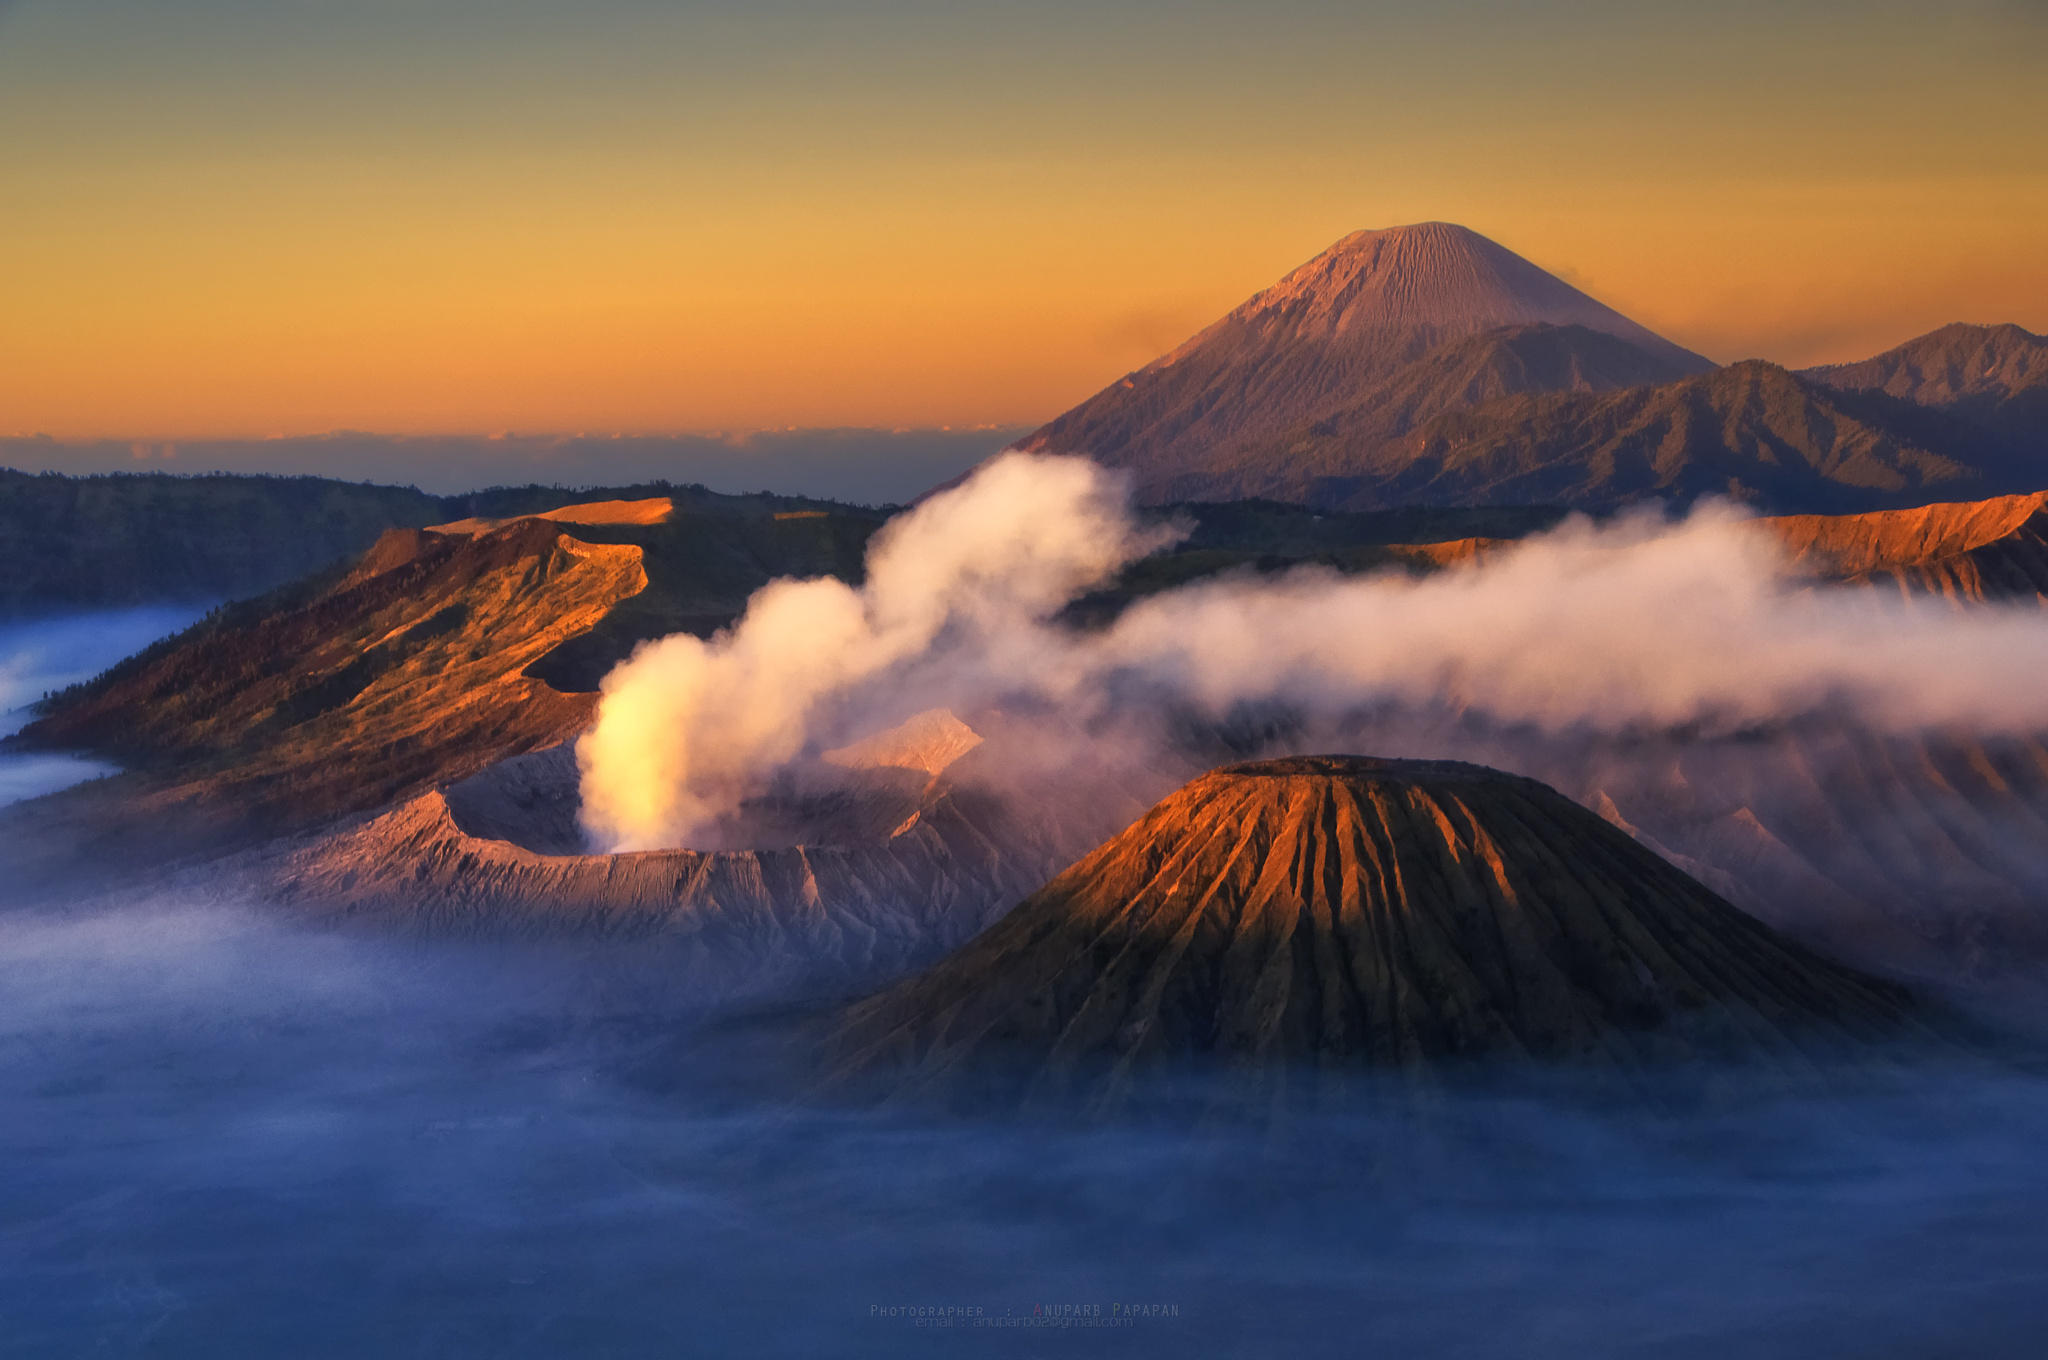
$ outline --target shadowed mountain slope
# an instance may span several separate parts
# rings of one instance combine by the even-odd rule
[[[471,527],[546,512],[574,521],[559,508],[589,502],[666,499],[694,514],[756,514],[830,508],[831,503],[798,497],[722,496],[699,487],[662,483],[584,491],[542,486],[503,487],[449,496],[431,496],[409,486],[362,484],[308,476],[115,474],[75,477],[46,473],[32,475],[0,468],[0,618],[163,601],[188,602],[253,596],[364,553],[387,531],[462,521]]]
[[[1393,475],[1324,483],[1318,494],[1332,503],[1355,508],[1394,502],[1435,504],[1548,503],[1595,509],[1653,497],[1682,503],[1716,494],[1778,511],[1841,513],[1923,504],[1933,499],[2009,491],[1984,469],[1953,458],[1897,415],[1898,403],[1834,391],[1769,364],[1752,360],[1674,383],[1599,394],[1557,393],[1523,396],[1441,416],[1416,433],[1408,459]]]
[[[2014,325],[1982,326],[1956,324],[1942,328],[1863,362],[1809,369],[1802,376],[1834,388],[1892,402],[1892,421],[1901,428],[1918,431],[1922,438],[1985,469],[2005,490],[2028,491],[2048,486],[2048,340]]]
[[[1621,339],[1579,326],[1537,325],[1488,332],[1444,344],[1309,421],[1209,449],[1196,467],[1177,472],[1154,484],[1165,499],[1250,496],[1329,506],[1332,492],[1377,481],[1399,481],[1409,468],[1415,444],[1412,434],[1439,417],[1482,408],[1517,395],[1557,392],[1601,392],[1669,381],[1688,372]],[[1360,508],[1382,509],[1383,498],[1364,503]]]
[[[1665,385],[1608,392],[1536,392],[1445,411],[1420,426],[1393,464],[1306,485],[1300,497],[1359,510],[1398,503],[1462,505],[1544,502],[1592,509],[1650,496],[1683,503],[1704,495],[1728,495],[1770,510],[1837,514],[1922,506],[1931,501],[2032,493],[2048,483],[2048,342],[2016,327],[1950,326],[1864,363],[1794,373],[1754,360]],[[1289,450],[1311,472],[1319,465],[1312,441]]]
[[[2048,389],[2048,339],[2011,324],[1985,326],[1957,323],[1940,328],[1864,361],[1807,368],[1802,375],[1843,390],[1878,391],[1923,405],[1946,406],[1986,399],[1997,403]]]
[[[1436,410],[1509,392],[1577,386],[1597,388],[1672,378],[1708,368],[1707,361],[1664,340],[1498,245],[1460,226],[1430,223],[1350,235],[1178,348],[1034,432],[1021,446],[1036,451],[1084,454],[1133,472],[1148,502],[1279,494],[1283,486],[1262,482],[1277,449],[1320,423],[1363,456]]]
[[[839,1042],[849,1069],[901,1070],[913,1086],[943,1080],[971,1065],[1021,1059],[1044,1095],[1109,1075],[1109,1090],[1145,1060],[1205,1053],[1256,1066],[1294,1061],[1415,1067],[1466,1055],[1542,1056],[1624,1066],[1711,1054],[1763,1056],[1801,1066],[1808,1054],[1885,1038],[1911,1023],[1904,992],[1827,961],[1769,930],[1612,826],[1538,782],[1466,764],[1300,756],[1221,769],[1194,781],[1040,890],[942,965],[849,1011]]]
[[[447,517],[440,500],[407,487],[360,485],[307,477],[124,475],[81,478],[0,471],[0,616],[126,605],[156,601],[202,601],[261,592],[365,550],[388,528],[422,526]]]

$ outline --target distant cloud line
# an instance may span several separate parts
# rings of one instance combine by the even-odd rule
[[[457,494],[496,485],[537,483],[584,487],[650,482],[700,483],[715,491],[801,494],[867,504],[903,503],[963,473],[1026,432],[1020,426],[922,430],[803,429],[732,436],[701,434],[606,436],[400,436],[346,433],[272,439],[59,441],[43,437],[0,438],[0,467],[75,475],[144,472],[306,475],[419,487],[433,494]]]

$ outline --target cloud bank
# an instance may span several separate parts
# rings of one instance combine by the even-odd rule
[[[0,437],[0,467],[77,476],[118,473],[309,475],[416,487],[432,494],[460,494],[495,486],[533,483],[566,487],[618,486],[658,481],[701,484],[714,491],[737,494],[767,491],[866,504],[900,503],[970,470],[1026,431],[1015,427],[895,429],[855,428],[756,431],[736,434],[402,435],[350,432],[257,439],[111,440],[60,441],[43,437]]]
[[[928,708],[1035,707],[1084,725],[1173,708],[1219,719],[1241,705],[1278,703],[1325,722],[1373,705],[1446,706],[1501,722],[1601,732],[1735,726],[1798,715],[1847,712],[1884,730],[1949,725],[1984,733],[2048,728],[2048,614],[1989,607],[1963,612],[1866,589],[1814,587],[1788,570],[1776,541],[1730,508],[1710,506],[1677,523],[1649,512],[1597,526],[1581,519],[1497,552],[1473,567],[1417,578],[1395,573],[1351,578],[1309,567],[1275,577],[1213,579],[1146,598],[1104,630],[1080,631],[1056,621],[1063,606],[1177,535],[1134,514],[1123,481],[1086,460],[1011,454],[892,522],[872,545],[865,582],[779,581],[761,590],[736,627],[707,642],[684,634],[647,645],[605,680],[597,724],[579,745],[586,826],[596,843],[621,850],[687,845],[798,759]]]

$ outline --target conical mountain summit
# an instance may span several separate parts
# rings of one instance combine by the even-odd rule
[[[1168,367],[1220,341],[1244,342],[1254,336],[1271,344],[1348,339],[1362,346],[1390,339],[1440,341],[1501,327],[1539,324],[1581,326],[1625,339],[1685,370],[1706,367],[1706,361],[1659,336],[1504,247],[1467,228],[1443,221],[1352,233],[1255,296],[1151,368]]]
[[[921,1088],[1008,1072],[1038,1095],[1112,1100],[1126,1078],[1150,1060],[1210,1056],[1241,1067],[1427,1067],[1462,1057],[1551,1058],[1622,1070],[1705,1056],[1761,1059],[1803,1069],[1812,1055],[1858,1048],[1911,1027],[1912,1004],[1902,990],[1828,961],[1766,927],[1594,814],[1536,781],[1459,763],[1330,756],[1269,761],[1218,769],[1177,791],[932,970],[850,1010],[838,1041],[845,1072],[882,1073]]]
[[[1434,222],[1349,235],[1165,356],[1120,380],[1034,433],[1020,446],[1036,452],[1081,454],[1134,472],[1140,495],[1152,501],[1292,494],[1286,449],[1305,435],[1338,436],[1367,461],[1435,411],[1506,393],[1567,387],[1594,390],[1675,379],[1711,368],[1710,362],[1661,337],[1489,239],[1458,225]],[[1448,363],[1417,367],[1460,342],[1472,352]],[[1499,343],[1471,347],[1474,337],[1497,335]]]

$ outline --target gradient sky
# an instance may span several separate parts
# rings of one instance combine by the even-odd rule
[[[1953,319],[2048,324],[2048,1],[1838,4],[1166,3],[577,0],[0,0],[0,432],[176,437],[317,431],[659,430],[834,424],[922,425],[1041,421],[1179,340],[1350,229],[1437,218],[1470,225],[1710,357],[1809,362],[1858,357]]]

